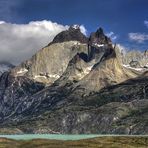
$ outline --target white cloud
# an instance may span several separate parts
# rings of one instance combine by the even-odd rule
[[[87,35],[87,31],[84,25],[80,25],[80,29],[83,34],[86,35]]]
[[[144,24],[147,28],[148,26],[148,21],[146,20],[145,19]]]
[[[6,22],[4,21],[0,21],[0,24],[4,24]]]
[[[75,24],[71,26],[72,28],[76,29],[80,29],[81,33],[84,33],[82,34],[87,35],[87,31],[84,25],[81,25]]]
[[[128,35],[130,40],[135,41],[139,43],[143,43],[144,41],[148,41],[148,34],[140,33],[129,33]]]
[[[117,35],[115,35],[115,33],[111,31],[111,32],[105,34],[110,38],[111,38],[112,41],[115,41],[117,39]]]
[[[120,53],[123,53],[121,54],[125,55],[129,49],[124,46],[124,45],[119,44],[115,45],[118,47]]]
[[[136,41],[138,43],[145,43],[143,42],[148,41],[148,34],[142,33],[129,33],[128,35],[130,40],[132,41]],[[148,26],[148,21],[146,20],[145,19],[144,24],[147,28]]]
[[[46,45],[60,32],[67,29],[68,27],[69,26],[65,26],[55,23],[54,23],[50,21],[44,20],[42,21],[37,21],[31,22],[27,24],[15,24],[7,23],[3,21],[0,21],[0,61],[5,60],[6,60],[15,64],[18,63],[19,63],[29,58],[40,49]]]

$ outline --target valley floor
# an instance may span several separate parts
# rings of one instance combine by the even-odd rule
[[[26,140],[14,140],[3,138],[0,139],[0,148],[124,148],[147,148],[148,146],[148,136],[141,137],[131,136],[133,137],[125,136],[122,136],[118,137],[103,137],[87,139],[83,140],[71,141],[53,140],[36,139],[32,140],[24,141]]]

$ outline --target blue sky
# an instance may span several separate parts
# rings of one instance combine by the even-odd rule
[[[87,30],[88,34],[93,31],[95,31],[99,26],[103,27],[106,33],[111,33],[115,40],[113,41],[123,45],[131,49],[139,49],[143,50],[148,49],[148,0],[0,0],[0,20],[11,23],[22,24],[27,24],[31,21],[49,20],[53,22],[58,22],[56,23],[64,25],[79,24],[83,24]]]
[[[128,33],[142,33],[148,34],[148,28],[144,25],[144,21],[148,21],[148,0],[0,0],[0,4],[4,10],[0,12],[0,20],[2,20],[13,23],[27,23],[31,21],[42,20],[50,20],[57,23],[65,25],[76,24],[84,24],[89,33],[90,32],[96,30],[99,26],[103,27],[106,32],[110,32],[111,31],[115,33],[118,37],[116,42],[121,42],[128,45],[129,44],[134,44],[133,40],[129,42]],[[146,48],[147,44],[143,42],[139,43],[135,42],[136,46],[140,46]]]

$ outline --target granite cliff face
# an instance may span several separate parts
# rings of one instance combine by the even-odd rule
[[[85,37],[80,31],[79,27],[70,27],[69,30],[59,33],[49,45],[42,49],[29,60],[16,67],[9,72],[4,73],[0,78],[0,111],[1,115],[0,122],[0,134],[6,129],[14,129],[14,132],[27,133],[53,133],[76,134],[86,133],[97,134],[148,134],[147,118],[148,114],[147,110],[148,106],[148,73],[146,69],[140,71],[134,68],[128,67],[123,64],[119,54],[118,49],[104,33],[102,28],[91,34],[89,38]]]
[[[49,85],[51,84],[61,76],[64,72],[70,60],[78,53],[87,53],[87,37],[84,36],[81,32],[79,28],[75,28],[71,27],[69,29],[58,34],[50,44],[42,49],[37,53],[29,60],[23,63],[19,66],[12,70],[13,75],[20,76],[24,76],[24,75],[36,81],[45,83]]]

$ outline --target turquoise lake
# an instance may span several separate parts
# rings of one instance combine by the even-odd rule
[[[89,135],[70,135],[54,134],[26,134],[22,135],[0,135],[0,138],[5,138],[17,140],[25,140],[40,139],[44,139],[59,140],[77,140],[86,139],[98,137],[114,136],[126,136],[133,137],[131,136],[137,137],[135,136],[142,137],[147,137],[148,135],[95,135],[89,134],[91,135],[87,134]]]
[[[0,135],[0,138],[5,138],[17,140],[24,140],[39,139],[47,139],[62,140],[76,140],[85,139],[99,137],[98,135],[68,135],[52,134],[25,134],[23,135]]]

